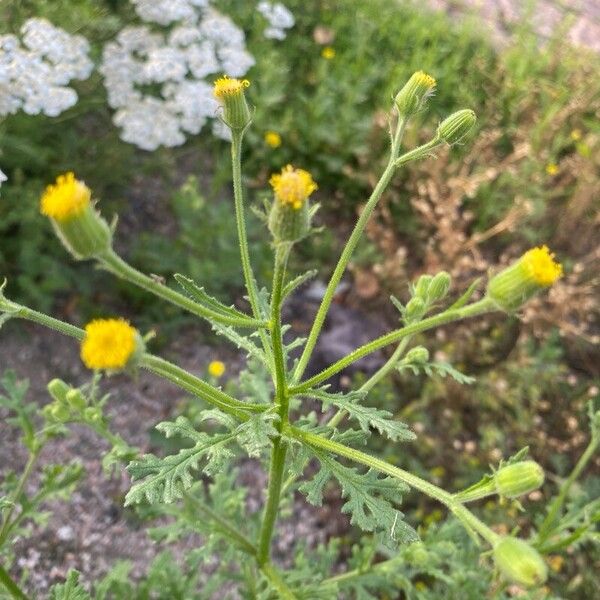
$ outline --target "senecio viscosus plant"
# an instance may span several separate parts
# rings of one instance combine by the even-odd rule
[[[274,265],[270,292],[258,287],[249,256],[241,165],[242,141],[254,115],[245,95],[250,82],[224,76],[215,82],[214,95],[220,105],[222,122],[230,129],[235,216],[249,311],[221,303],[185,275],[175,274],[181,293],[134,268],[115,252],[112,242],[116,227],[107,223],[96,209],[91,190],[71,172],[61,176],[43,192],[39,207],[68,251],[77,260],[94,260],[99,267],[209,322],[216,331],[247,352],[249,369],[243,377],[256,377],[257,384],[239,388],[252,391],[237,399],[217,386],[146,350],[146,339],[124,318],[95,319],[82,329],[11,301],[0,293],[1,317],[28,319],[78,340],[84,365],[95,372],[135,372],[142,368],[175,384],[210,407],[195,424],[183,415],[156,427],[168,437],[178,436],[188,443],[179,453],[161,458],[150,454],[135,458],[127,467],[134,483],[125,498],[125,505],[141,504],[162,505],[193,499],[192,508],[231,549],[247,556],[236,563],[252,574],[252,585],[238,577],[236,585],[253,587],[255,598],[334,598],[343,596],[344,574],[319,582],[294,579],[272,561],[272,542],[282,505],[296,489],[304,493],[310,503],[321,505],[325,486],[332,479],[339,483],[344,501],[342,511],[350,514],[352,524],[376,537],[379,543],[390,548],[418,540],[417,532],[405,522],[397,507],[403,495],[412,489],[444,505],[492,560],[501,577],[525,587],[541,585],[548,578],[545,562],[530,540],[496,533],[467,507],[468,503],[494,494],[513,499],[541,487],[545,472],[533,460],[512,459],[478,483],[458,493],[449,492],[412,473],[358,448],[373,431],[397,443],[412,442],[416,434],[386,411],[369,405],[369,391],[394,369],[435,370],[424,346],[409,348],[414,336],[440,326],[497,311],[514,313],[536,293],[550,287],[561,275],[562,269],[545,246],[529,250],[513,264],[490,277],[484,295],[475,301],[476,282],[451,304],[445,302],[452,281],[446,272],[422,276],[410,287],[411,299],[404,305],[394,298],[403,326],[369,342],[308,378],[304,375],[337,288],[375,206],[398,169],[409,162],[430,157],[436,148],[461,141],[477,120],[471,109],[455,112],[440,123],[431,141],[403,153],[402,138],[411,118],[424,107],[435,88],[435,79],[422,72],[415,72],[395,97],[390,117],[390,158],[344,247],[326,289],[306,340],[290,339],[282,319],[282,304],[312,273],[289,278],[287,261],[297,242],[313,232],[312,221],[318,206],[309,200],[318,187],[309,172],[287,165],[270,179],[274,196],[265,206],[264,219],[272,238]],[[201,502],[202,489],[195,485],[201,473],[217,477],[235,457],[234,447],[268,463],[268,487],[260,521],[247,516],[231,523],[219,511],[226,501],[216,496],[211,507]],[[344,394],[331,391],[327,381],[366,355],[396,345],[388,361],[357,389]],[[328,421],[320,420],[312,410],[316,402],[335,413]],[[311,477],[303,472],[310,461],[320,467]],[[267,374],[268,385],[260,388],[260,372]],[[293,348],[301,349],[298,359],[291,360]]]

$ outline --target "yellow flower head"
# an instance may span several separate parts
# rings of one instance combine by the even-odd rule
[[[247,80],[241,80],[234,78],[230,78],[227,76],[223,76],[215,81],[214,86],[214,95],[217,99],[222,100],[227,97],[238,96],[242,94],[245,88],[247,88],[251,83]]]
[[[213,377],[218,379],[218,378],[222,377],[225,372],[226,368],[224,362],[218,361],[211,361],[208,366],[208,371],[209,375]]]
[[[546,287],[552,285],[562,274],[562,265],[554,260],[554,254],[549,251],[548,246],[543,246],[531,249],[524,254],[521,260],[522,264],[530,278],[538,285]]]
[[[85,326],[85,336],[81,346],[81,358],[87,368],[94,369],[121,369],[125,367],[137,349],[138,332],[125,319],[101,319],[93,320]]]
[[[547,174],[551,176],[555,175],[559,172],[559,168],[557,164],[553,163],[548,163],[550,164],[547,164],[545,169]]]
[[[331,60],[335,57],[336,53],[335,49],[330,46],[327,46],[322,50],[321,55],[322,57],[327,60]]]
[[[436,85],[436,81],[434,77],[433,77],[421,70],[415,72],[413,76],[415,80],[415,84],[423,88],[429,88],[433,89]]]
[[[582,136],[582,131],[579,129],[575,129],[571,131],[570,136],[573,141],[577,141],[581,140]]]
[[[282,139],[279,133],[272,131],[267,131],[264,137],[265,143],[272,148],[278,148],[282,144]]]
[[[310,173],[301,169],[294,169],[290,164],[282,169],[281,174],[274,174],[270,179],[270,183],[274,191],[276,199],[283,204],[289,204],[296,210],[300,209],[308,198],[318,187],[312,178]]]
[[[40,205],[40,212],[45,215],[59,222],[65,222],[83,213],[85,209],[89,206],[91,198],[91,191],[84,183],[76,179],[72,171],[58,177],[56,183],[48,186],[41,198]]]

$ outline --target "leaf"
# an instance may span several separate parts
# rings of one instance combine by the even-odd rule
[[[481,278],[476,278],[470,285],[467,289],[447,310],[449,311],[458,309],[464,306],[471,298],[478,286],[481,281]]]
[[[242,312],[237,310],[234,306],[228,306],[222,303],[205,291],[203,287],[196,285],[193,280],[180,274],[175,274],[174,277],[189,297],[210,310],[223,316],[236,318],[247,319],[252,318]]]
[[[237,348],[245,350],[248,356],[256,358],[266,365],[269,363],[264,352],[247,336],[239,333],[231,327],[217,323],[211,323],[211,326],[217,335],[222,335],[231,341]]]
[[[405,369],[411,370],[416,376],[421,370],[430,377],[436,375],[443,377],[449,376],[460,384],[471,385],[477,380],[474,377],[468,376],[459,371],[450,364],[446,362],[433,362],[421,364],[409,363],[401,363],[396,367],[398,371],[407,370]]]
[[[346,394],[338,393],[329,393],[323,390],[311,390],[305,394],[321,401],[326,407],[332,405],[347,412],[349,416],[357,420],[363,431],[369,432],[371,427],[383,434],[393,441],[411,441],[417,438],[405,423],[395,420],[392,413],[386,410],[365,406],[359,403],[365,398],[366,394],[358,391]]]
[[[344,466],[327,453],[311,448],[311,453],[319,460],[321,468],[311,480],[302,484],[299,489],[306,494],[308,501],[317,506],[322,506],[324,487],[331,478],[335,478],[341,486],[342,496],[346,501],[341,510],[351,515],[351,523],[366,531],[382,531],[387,533],[388,541],[401,542],[418,540],[418,536],[411,527],[402,522],[403,514],[392,505],[401,501],[401,494],[407,491],[408,487],[394,478],[388,477],[380,478],[380,474],[371,468],[367,473],[360,473],[356,468]]]
[[[145,479],[131,488],[125,498],[125,506],[140,503],[145,499],[151,504],[159,502],[170,503],[182,496],[183,492],[191,487],[194,482],[192,471],[197,470],[202,459],[207,460],[201,471],[209,474],[217,472],[233,454],[226,446],[236,437],[232,432],[212,435],[196,431],[186,418],[180,416],[173,422],[159,423],[156,428],[168,437],[175,435],[189,439],[195,444],[191,447],[182,449],[177,454],[161,458],[151,454],[144,455],[141,459],[130,463],[127,468],[134,481]]]
[[[286,298],[296,291],[298,288],[308,281],[316,276],[318,272],[317,270],[309,270],[287,283],[284,287],[282,293],[282,300]]]
[[[65,584],[55,584],[50,590],[49,600],[91,600],[91,596],[79,582],[80,573],[72,569],[68,572]]]
[[[279,417],[272,412],[266,412],[253,416],[247,421],[238,426],[235,433],[237,442],[246,452],[251,457],[260,457],[261,451],[271,445],[271,437],[278,433],[272,422]]]

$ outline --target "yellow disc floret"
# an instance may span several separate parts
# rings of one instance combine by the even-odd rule
[[[418,85],[423,86],[421,87],[431,88],[435,87],[436,83],[435,78],[421,70],[415,73],[414,76],[417,81]]]
[[[540,286],[551,286],[562,274],[562,265],[554,260],[554,254],[549,251],[546,245],[531,249],[522,256],[522,264],[531,278]]]
[[[282,145],[282,140],[280,134],[274,131],[267,131],[264,137],[265,143],[272,148],[277,148]]]
[[[125,319],[99,319],[91,321],[85,328],[85,336],[81,346],[81,359],[89,369],[121,369],[125,367],[136,350],[138,337],[137,330],[130,325]]]
[[[296,210],[300,209],[308,198],[318,187],[312,178],[310,173],[301,169],[294,169],[290,164],[282,169],[281,174],[274,174],[270,179],[270,183],[274,191],[276,199],[283,204],[287,204],[291,206]]]
[[[59,222],[65,222],[83,213],[90,203],[91,197],[91,191],[84,183],[76,179],[72,171],[58,177],[56,183],[48,186],[41,198],[40,205],[40,209],[41,213]]]
[[[216,360],[210,362],[208,366],[208,373],[213,377],[218,379],[218,378],[222,377],[225,372],[226,368],[224,363],[220,361]]]
[[[214,86],[214,94],[216,98],[220,99],[241,94],[251,83],[247,80],[241,80],[234,78],[230,78],[227,76],[223,76],[215,81]]]

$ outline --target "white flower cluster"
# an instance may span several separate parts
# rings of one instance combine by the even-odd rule
[[[89,45],[86,39],[78,35],[71,35],[42,18],[31,18],[24,23],[20,30],[21,38],[11,34],[0,35],[0,116],[12,114],[21,109],[29,114],[43,113],[52,117],[57,116],[77,102],[77,93],[67,85],[71,80],[88,78],[94,66],[88,56]]]
[[[0,187],[3,182],[7,180],[7,176],[0,170]]]
[[[270,25],[264,31],[264,37],[272,39],[282,40],[286,38],[286,30],[294,26],[295,22],[293,15],[285,6],[280,3],[274,3],[266,1],[261,1],[257,6],[257,10],[265,17]]]
[[[206,77],[224,73],[235,78],[245,74],[256,61],[246,50],[244,34],[230,19],[207,6],[206,0],[133,0],[139,15],[145,19],[162,25],[180,21],[164,34],[153,31],[147,26],[127,27],[120,32],[115,41],[105,45],[100,71],[104,77],[109,103],[116,111],[113,122],[122,129],[121,139],[150,151],[162,146],[172,147],[183,144],[187,134],[197,134],[209,118],[217,116],[218,105],[213,96],[213,86],[205,81]],[[226,137],[226,133],[216,119],[213,131],[218,137]]]

